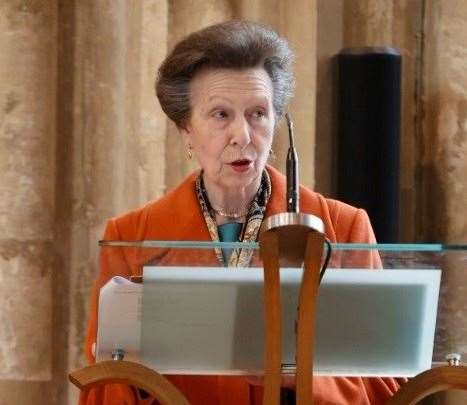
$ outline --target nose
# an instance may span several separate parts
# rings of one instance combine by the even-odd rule
[[[238,146],[242,149],[246,147],[251,141],[251,132],[250,134],[251,129],[249,124],[247,120],[243,117],[239,117],[232,122],[231,135],[230,144]]]

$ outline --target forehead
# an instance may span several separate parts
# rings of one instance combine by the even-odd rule
[[[195,75],[190,84],[191,99],[195,105],[197,101],[204,102],[208,102],[219,97],[233,100],[237,99],[258,98],[266,98],[271,101],[273,92],[272,83],[270,78],[266,71],[262,68],[251,68],[239,70],[231,69],[221,69],[209,68],[201,71]]]

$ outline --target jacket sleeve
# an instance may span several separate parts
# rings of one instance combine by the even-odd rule
[[[347,238],[346,243],[376,244],[376,239],[369,218],[365,210],[361,209],[356,209],[354,215],[350,228],[347,234]],[[343,268],[369,268],[367,269],[383,268],[378,250],[356,250],[354,251],[345,251],[345,257],[343,258],[342,265]]]
[[[124,253],[122,248],[110,247],[101,247],[99,255],[99,266],[98,273],[91,292],[90,303],[89,318],[85,346],[85,352],[89,363],[95,363],[95,357],[94,348],[97,336],[98,306],[99,292],[102,286],[106,284],[111,278],[117,275],[125,277],[130,276],[130,269],[126,263]],[[79,405],[137,405],[136,395],[131,387],[121,384],[107,384],[107,385],[94,388],[88,391],[81,391]],[[104,235],[104,240],[121,240],[115,220],[110,220],[107,224]]]

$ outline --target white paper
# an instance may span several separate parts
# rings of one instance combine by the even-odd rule
[[[97,347],[96,360],[99,361],[111,359],[113,349],[122,349],[125,353],[125,359],[129,360],[138,359],[138,355],[140,348],[142,301],[142,283],[134,283],[123,277],[116,276],[103,286],[100,291],[99,299],[98,322]]]

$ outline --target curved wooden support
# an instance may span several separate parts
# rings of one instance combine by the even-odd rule
[[[70,381],[81,390],[87,390],[99,385],[110,383],[122,383],[141,388],[153,396],[163,405],[190,405],[187,399],[181,394],[179,390],[164,377],[155,371],[138,363],[120,360],[111,360],[109,361],[102,361],[75,371],[69,374]]]
[[[390,400],[386,402],[386,405],[414,405],[424,398],[434,393],[450,389],[456,389],[467,390],[467,367],[463,366],[441,366],[426,371],[418,375],[402,386],[399,390]]]
[[[263,405],[279,405],[280,399],[281,377],[282,341],[282,317],[280,287],[279,246],[279,235],[274,229],[260,234],[260,252],[263,263],[264,271],[264,305],[265,327],[265,347],[264,384]]]
[[[324,235],[317,232],[310,231],[307,236],[304,263],[304,270],[300,289],[298,315],[296,360],[297,364],[296,375],[296,401],[297,405],[307,405],[312,404],[313,392],[312,382],[313,372],[313,356],[315,332],[315,323],[317,302],[319,283],[321,263],[324,244]]]
[[[308,405],[312,403],[313,354],[315,333],[315,321],[320,272],[324,241],[324,235],[309,228],[301,225],[290,225],[264,231],[260,236],[260,251],[264,269],[265,341],[265,373],[263,405],[278,405],[280,400],[282,345],[280,279],[280,260],[287,265],[300,266],[304,262],[304,271],[300,289],[297,331],[297,346],[296,359],[297,363],[296,380],[296,399],[298,405]]]

